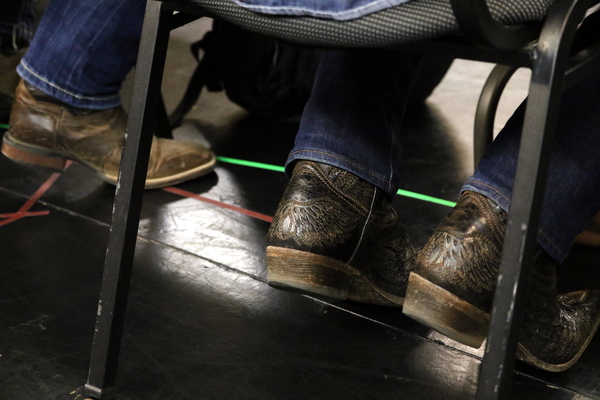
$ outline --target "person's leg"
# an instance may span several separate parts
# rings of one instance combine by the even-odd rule
[[[558,372],[567,369],[576,362],[600,323],[600,294],[596,291],[582,291],[558,296],[555,271],[568,254],[575,236],[583,230],[600,208],[600,117],[596,111],[600,105],[600,75],[587,81],[564,94],[557,129],[557,141],[551,160],[542,210],[538,240],[540,246],[535,257],[524,325],[520,337],[519,358],[545,370]],[[478,166],[476,172],[464,185],[458,204],[438,228],[418,256],[415,269],[410,277],[404,313],[462,343],[476,347],[485,339],[507,222],[507,213],[511,198],[525,106],[521,106],[500,133]]]
[[[404,53],[379,51],[328,51],[323,55],[312,94],[303,114],[295,145],[288,160],[287,171],[291,178],[269,231],[269,246],[267,250],[268,284],[278,288],[385,305],[401,306],[406,288],[407,266],[412,260],[413,250],[390,202],[397,190],[400,155],[399,130],[407,95],[418,66],[418,58]]]
[[[296,160],[308,160],[329,164],[350,172],[385,191],[390,197],[394,196],[398,188],[399,171],[401,147],[399,133],[409,91],[417,72],[420,57],[408,52],[364,51],[330,51],[324,52],[311,96],[305,108],[295,143],[287,162],[288,172],[292,170]]]
[[[136,59],[144,13],[145,1],[141,0],[112,1],[108,0],[91,1],[87,0],[52,0],[46,10],[28,52],[18,67],[18,71],[25,81],[56,99],[74,107],[90,109],[107,109],[120,105],[119,92],[124,79],[133,66]]]
[[[77,161],[97,172],[107,183],[116,184],[126,127],[126,114],[121,106],[120,91],[122,83],[136,60],[144,12],[145,0],[54,0],[49,5],[28,51],[17,70],[24,80],[17,89],[15,102],[10,119],[10,129],[3,137],[2,154],[19,163],[61,170],[68,158]],[[145,188],[156,188],[173,185],[206,174],[212,170],[216,162],[214,154],[200,143],[185,143],[173,140],[155,138],[152,147]]]

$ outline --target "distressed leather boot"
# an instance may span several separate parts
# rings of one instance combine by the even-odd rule
[[[100,111],[74,108],[59,102],[46,94],[22,81],[17,88],[16,98],[11,115],[11,127],[3,137],[2,153],[12,160],[23,164],[44,167],[59,171],[63,169],[67,159],[73,160],[82,164],[97,172],[107,183],[116,184],[124,140],[127,118],[125,111],[120,107]],[[174,185],[204,175],[213,170],[216,160],[215,155],[201,144],[153,137],[145,186],[146,190]]]
[[[472,192],[465,192],[454,209],[438,228],[418,256],[414,270],[410,275],[405,304],[403,310],[404,314],[457,341],[478,348],[486,337],[506,226],[507,214],[497,205],[483,196]],[[520,333],[517,358],[544,370],[558,372],[568,369],[577,361],[596,331],[600,320],[600,293],[596,291],[580,291],[558,296],[556,285],[556,262],[540,248],[535,255],[531,282],[525,307],[525,321]]]
[[[409,270],[414,257],[414,251],[408,240],[407,235],[385,193],[380,189],[344,170],[324,164],[308,161],[301,161],[296,164],[292,176],[277,210],[268,234],[269,245],[266,250],[269,285],[280,289],[375,304],[399,307],[403,304]]]
[[[525,312],[525,317],[520,333],[517,354],[517,358],[546,371],[557,372],[565,371],[575,364],[593,337],[600,323],[600,292],[593,290],[586,290],[573,292],[566,294],[557,294],[556,283],[556,262],[546,253],[540,249],[535,256],[532,274],[532,282],[529,289]]]

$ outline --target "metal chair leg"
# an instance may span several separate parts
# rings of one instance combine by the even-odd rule
[[[490,74],[483,87],[478,102],[476,110],[474,126],[474,168],[476,168],[483,155],[493,140],[493,131],[496,114],[501,96],[509,80],[518,69],[519,67],[502,65],[496,65]]]
[[[106,256],[88,378],[84,387],[86,395],[103,400],[113,398],[116,374],[135,247],[145,180],[153,132],[156,124],[155,112],[159,95],[169,34],[169,20],[173,12],[169,10],[165,11],[161,3],[156,1],[149,1],[147,5],[136,71],[125,147],[122,156],[119,179],[116,190],[111,227]]]
[[[493,302],[491,320],[485,353],[480,372],[476,400],[487,400],[508,398],[513,372],[519,327],[524,315],[524,309],[541,208],[534,205],[540,205],[543,196],[549,161],[549,154],[553,145],[558,112],[571,45],[578,25],[582,20],[590,2],[586,0],[579,0],[572,3],[567,1],[557,2],[549,14],[540,38],[534,65],[522,136],[518,162],[501,261],[498,282]]]
[[[163,138],[173,139],[173,135],[172,128],[169,120],[169,116],[166,109],[163,96],[161,95],[158,99],[158,104],[156,112],[156,125],[155,136]]]

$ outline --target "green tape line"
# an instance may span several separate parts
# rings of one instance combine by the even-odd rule
[[[280,172],[285,172],[285,168],[281,166],[250,161],[218,156],[217,160],[222,162],[256,168]],[[399,195],[433,203],[450,207],[454,207],[457,203],[450,201],[441,199],[421,194],[400,189],[396,192]],[[9,125],[4,124],[0,124],[0,129],[9,129]]]
[[[256,162],[225,157],[220,157],[220,156],[216,159],[222,162],[239,165],[281,172],[285,171],[284,167]],[[421,194],[400,189],[397,193],[399,195],[433,203],[449,207],[453,207],[457,204],[451,201],[441,199]]]
[[[286,168],[279,166],[250,161],[236,159],[232,158],[224,157],[219,157],[216,159],[222,162],[239,165],[257,168],[275,171],[280,172],[284,172]]]
[[[433,203],[450,207],[454,207],[457,203],[450,201],[441,199],[421,194],[400,189],[397,192],[397,194],[402,196],[409,197]]]

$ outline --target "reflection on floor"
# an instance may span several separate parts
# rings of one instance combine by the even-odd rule
[[[473,398],[481,351],[468,349],[405,318],[398,310],[314,298],[277,291],[265,284],[264,258],[265,234],[287,179],[281,172],[222,161],[210,176],[167,189],[146,192],[118,381],[119,399],[241,399],[430,399],[459,400]],[[78,164],[72,164],[60,175],[24,168],[0,157],[0,400],[63,399],[85,382],[114,190]],[[478,91],[490,66],[459,62],[424,106],[410,109],[406,117],[403,189],[451,201],[455,201],[462,182],[471,172],[471,123]],[[227,101],[223,94],[207,94],[176,135],[210,143],[219,156],[282,166],[292,143],[297,122],[253,117]],[[513,399],[600,399],[600,340],[594,340],[577,365],[563,374],[542,373],[518,362]],[[450,208],[399,195],[394,203],[416,243],[421,245]],[[168,104],[174,104],[194,64],[185,58],[187,43],[197,38],[197,30],[187,29],[173,34],[170,61],[165,94]],[[599,287],[597,250],[578,247],[565,269],[565,287]],[[504,120],[523,96],[525,74],[510,89],[499,118]]]

